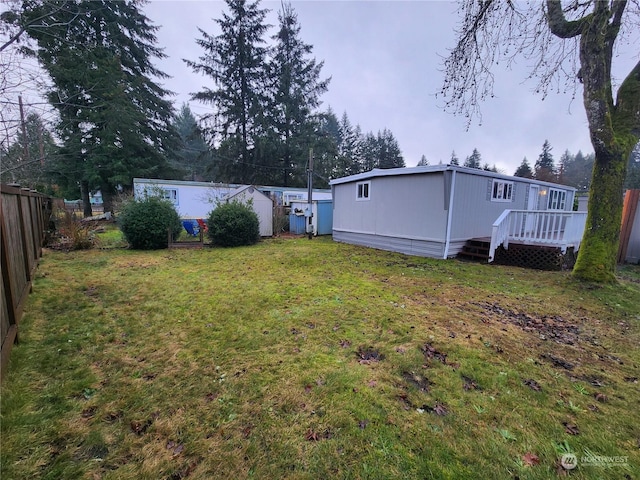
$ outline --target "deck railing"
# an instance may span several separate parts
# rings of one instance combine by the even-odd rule
[[[502,244],[507,249],[510,241],[516,241],[520,243],[531,245],[547,245],[560,247],[563,254],[569,246],[578,250],[584,230],[587,212],[547,211],[515,210],[505,210],[493,224],[492,234],[489,255],[489,262],[493,261],[496,249]]]

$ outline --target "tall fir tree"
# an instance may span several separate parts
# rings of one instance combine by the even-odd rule
[[[420,161],[417,164],[417,166],[428,166],[429,164],[429,162],[425,155],[423,154],[421,157]]]
[[[405,163],[400,150],[398,142],[391,131],[386,128],[382,132],[378,132],[377,138],[379,149],[378,168],[384,169],[405,167]]]
[[[526,157],[524,157],[520,165],[516,170],[514,173],[514,176],[519,177],[525,178],[529,178],[529,179],[533,178],[533,172],[530,166]]]
[[[180,110],[176,116],[173,123],[176,131],[179,137],[179,143],[175,151],[174,158],[178,168],[183,171],[185,180],[203,180],[208,167],[211,168],[211,165],[207,165],[210,161],[209,149],[207,144],[196,119],[190,108],[189,104],[183,103]]]
[[[548,140],[545,140],[540,154],[535,164],[534,177],[538,180],[550,182],[557,182],[557,176],[553,156],[551,152],[552,148]]]
[[[471,155],[465,159],[463,166],[470,168],[481,169],[481,154],[475,147]]]
[[[330,79],[321,79],[321,70],[324,64],[310,57],[314,47],[303,42],[300,35],[301,28],[297,15],[290,3],[284,1],[278,14],[279,26],[278,32],[273,38],[276,42],[268,67],[270,94],[269,122],[278,145],[277,151],[276,170],[280,169],[273,182],[283,186],[305,183],[303,172],[308,156],[308,151],[313,142],[313,126],[312,115],[320,104],[320,98],[327,90]]]
[[[0,152],[2,167],[0,171],[0,178],[3,183],[17,183],[24,187],[38,190],[44,192],[53,193],[52,189],[55,179],[54,174],[58,148],[51,132],[44,123],[41,116],[34,112],[30,112],[26,115],[24,134],[20,133],[16,139],[9,145],[7,149]]]
[[[450,165],[459,166],[459,160],[454,150],[452,152],[450,160]]]
[[[314,127],[314,135],[315,139],[314,143],[313,152],[315,161],[314,166],[314,171],[316,175],[315,185],[326,188],[329,186],[328,181],[334,177],[334,165],[336,164],[338,156],[338,145],[340,141],[340,126],[339,121],[333,110],[329,107],[326,112],[314,115],[312,119]]]
[[[196,61],[184,60],[194,71],[210,77],[213,83],[212,87],[204,86],[201,91],[192,94],[192,99],[214,106],[215,113],[202,118],[210,124],[209,130],[218,146],[220,180],[250,183],[254,177],[253,151],[257,139],[264,133],[265,127],[264,113],[268,104],[266,61],[268,51],[264,37],[269,26],[264,23],[268,10],[259,8],[259,1],[251,2],[244,0],[225,0],[228,10],[222,14],[222,18],[215,20],[222,32],[215,37],[200,29],[201,38],[195,41],[206,52]]]
[[[163,58],[163,53],[155,44],[155,28],[137,7],[142,2],[128,1],[114,2],[106,0],[76,0],[63,2],[51,1],[26,3],[23,12],[24,22],[31,25],[26,31],[37,43],[35,54],[52,81],[47,96],[58,113],[57,133],[63,144],[61,152],[66,158],[60,169],[70,184],[80,182],[85,215],[91,215],[88,191],[98,188],[102,191],[105,211],[112,210],[111,200],[118,186],[131,186],[133,176],[170,176],[174,173],[169,166],[167,158],[175,144],[176,136],[171,126],[172,104],[166,97],[170,94],[156,82],[167,76],[154,66],[154,58]],[[46,29],[32,20],[45,17]]]

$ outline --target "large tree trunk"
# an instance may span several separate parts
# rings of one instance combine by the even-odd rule
[[[616,281],[616,258],[618,249],[623,199],[623,189],[628,157],[637,140],[638,112],[640,101],[638,86],[640,75],[640,63],[632,71],[620,87],[615,105],[613,99],[611,80],[611,64],[614,41],[617,35],[623,8],[619,9],[612,15],[607,2],[597,2],[594,7],[593,16],[588,24],[583,25],[580,41],[580,58],[584,88],[583,98],[588,120],[591,140],[596,156],[592,178],[586,227],[573,274],[579,280],[603,283]]]
[[[599,152],[597,150],[589,196],[587,220],[584,234],[573,273],[574,277],[587,281],[603,283],[614,282],[620,230],[623,199],[622,191],[626,167],[626,158],[620,153]]]
[[[105,213],[109,212],[113,212],[113,191],[111,186],[105,183],[101,184],[101,189],[103,204],[103,212]]]
[[[89,188],[88,181],[84,180],[80,184],[81,190],[81,198],[83,206],[83,215],[85,218],[93,216],[90,200],[89,193]]]

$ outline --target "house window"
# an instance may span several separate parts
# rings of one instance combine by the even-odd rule
[[[497,180],[493,179],[491,201],[500,202],[508,202],[512,201],[513,191],[513,182]]]
[[[370,182],[361,182],[357,183],[357,201],[369,200],[370,196]]]
[[[167,188],[163,188],[162,191],[162,198],[168,200],[169,200],[176,205],[178,204],[178,193],[177,189]]]
[[[550,188],[548,195],[548,207],[547,205],[548,210],[565,210],[566,200],[566,191]]]

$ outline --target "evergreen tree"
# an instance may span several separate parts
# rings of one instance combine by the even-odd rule
[[[362,148],[361,143],[362,142],[360,128],[359,126],[353,127],[349,120],[346,112],[344,112],[339,125],[339,132],[338,155],[334,167],[333,178],[337,178],[354,174],[360,172],[360,160],[359,156]]]
[[[175,118],[174,123],[174,127],[178,134],[180,141],[175,153],[175,159],[178,166],[184,172],[186,180],[202,180],[206,169],[206,164],[209,159],[209,150],[195,117],[187,103],[183,103],[179,113]]]
[[[340,127],[338,119],[330,107],[329,107],[327,111],[312,117],[315,141],[313,149],[315,162],[314,167],[314,171],[317,177],[315,184],[322,187],[328,187],[328,180],[334,178],[334,165],[336,164],[338,156],[338,145],[340,141]]]
[[[380,146],[377,138],[372,132],[368,132],[364,137],[362,141],[362,150],[361,171],[364,172],[370,171],[379,166]]]
[[[0,173],[0,178],[3,183],[17,183],[24,187],[38,190],[42,192],[51,192],[53,178],[52,174],[57,148],[52,135],[38,114],[30,112],[25,119],[25,128],[26,138],[20,133],[13,143],[11,143],[7,149],[0,152],[0,158],[2,166]]]
[[[385,128],[382,132],[378,132],[377,140],[379,149],[378,168],[385,169],[403,167],[405,167],[405,163],[403,158],[397,141],[390,130]]]
[[[37,43],[35,54],[52,80],[47,97],[58,113],[57,133],[63,144],[61,151],[65,161],[60,163],[60,172],[69,184],[80,183],[86,216],[91,214],[88,192],[96,188],[101,188],[105,211],[111,210],[111,199],[118,186],[131,186],[133,176],[166,176],[172,174],[166,158],[177,138],[170,125],[172,114],[171,103],[164,98],[169,94],[154,80],[165,78],[165,74],[154,67],[152,59],[164,57],[161,51],[154,45],[156,28],[138,9],[137,2],[115,2],[104,0],[76,0],[63,2],[50,1],[26,3],[23,11],[24,23],[33,25],[33,19],[46,18],[47,28],[30,28],[26,31]]]
[[[525,178],[533,178],[533,173],[526,157],[525,157],[520,165],[516,170],[514,174],[514,176]]]
[[[481,156],[479,152],[475,147],[471,155],[465,159],[463,166],[470,168],[481,169]]]
[[[420,161],[417,164],[417,166],[428,166],[429,164],[429,162],[424,154],[421,157]]]
[[[552,182],[556,182],[557,178],[553,156],[551,153],[552,148],[548,140],[545,140],[543,145],[541,154],[535,164],[534,178],[538,180]]]
[[[216,114],[203,117],[212,124],[209,129],[215,141],[220,141],[220,180],[251,183],[256,169],[252,167],[253,151],[256,140],[265,130],[264,113],[267,109],[266,72],[266,49],[264,37],[268,27],[264,22],[268,10],[259,8],[259,1],[250,3],[246,0],[225,0],[230,13],[223,13],[221,19],[215,20],[222,32],[215,37],[199,29],[202,37],[195,42],[206,51],[197,61],[185,61],[195,72],[207,75],[213,82],[213,87],[205,87],[191,98],[213,106]]]
[[[450,162],[450,165],[459,166],[459,160],[455,152],[456,151],[452,151]]]
[[[278,154],[278,164],[281,168],[280,177],[274,182],[287,187],[292,181],[291,175],[303,172],[308,156],[308,151],[312,141],[313,127],[311,116],[320,104],[320,96],[327,91],[329,79],[321,80],[320,75],[323,64],[310,57],[313,47],[303,42],[300,37],[301,28],[296,14],[290,3],[283,3],[278,15],[279,23],[279,31],[273,38],[276,42],[273,57],[269,64],[269,76],[272,87],[270,113],[270,122],[279,145]],[[307,179],[299,178],[303,183]]]

